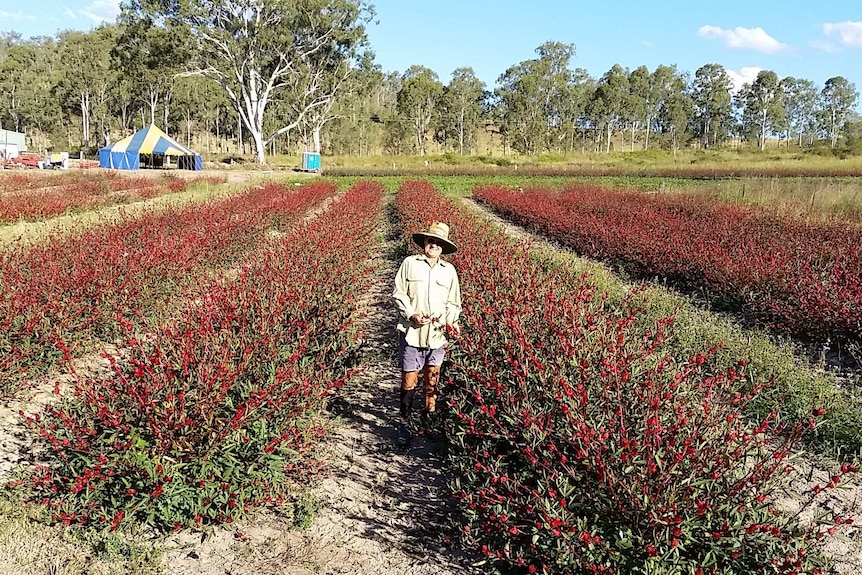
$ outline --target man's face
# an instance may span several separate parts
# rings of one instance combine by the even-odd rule
[[[442,252],[442,246],[438,239],[432,238],[426,238],[424,242],[424,252],[426,256],[431,259],[438,259]]]

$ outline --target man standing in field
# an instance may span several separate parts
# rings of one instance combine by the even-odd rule
[[[399,364],[402,374],[400,396],[400,414],[402,424],[408,425],[421,370],[424,377],[424,416],[436,411],[437,388],[447,343],[447,332],[458,333],[457,321],[461,311],[461,293],[457,272],[452,264],[442,259],[441,255],[454,253],[458,249],[449,239],[449,228],[447,224],[436,221],[425,231],[413,234],[413,241],[423,249],[423,253],[409,256],[403,261],[395,277],[395,288],[392,296],[399,313],[397,328],[399,335]]]

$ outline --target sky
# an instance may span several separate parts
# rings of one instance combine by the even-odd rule
[[[378,63],[385,72],[402,72],[414,64],[429,67],[446,84],[455,69],[469,66],[489,90],[496,87],[497,78],[510,66],[535,57],[535,48],[551,40],[576,45],[571,67],[582,68],[598,79],[615,64],[631,69],[644,65],[651,71],[660,65],[676,65],[678,70],[693,73],[706,63],[722,64],[738,87],[754,79],[760,70],[772,70],[781,78],[789,76],[811,80],[820,88],[828,78],[842,75],[862,90],[862,3],[858,0],[722,0],[715,2],[668,0],[424,0],[372,0],[377,15],[368,27],[369,42]],[[25,36],[52,35],[63,29],[88,30],[104,20],[113,21],[119,11],[119,0],[0,0],[0,31],[16,30]]]

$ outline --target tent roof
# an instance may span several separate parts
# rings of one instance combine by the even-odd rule
[[[132,135],[115,143],[109,148],[111,152],[136,152],[140,154],[157,154],[171,156],[197,155],[194,151],[180,144],[157,127],[151,124]]]

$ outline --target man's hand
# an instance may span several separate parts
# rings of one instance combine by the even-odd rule
[[[431,322],[430,316],[424,315],[416,314],[412,315],[410,319],[413,324],[420,326],[426,325]]]

